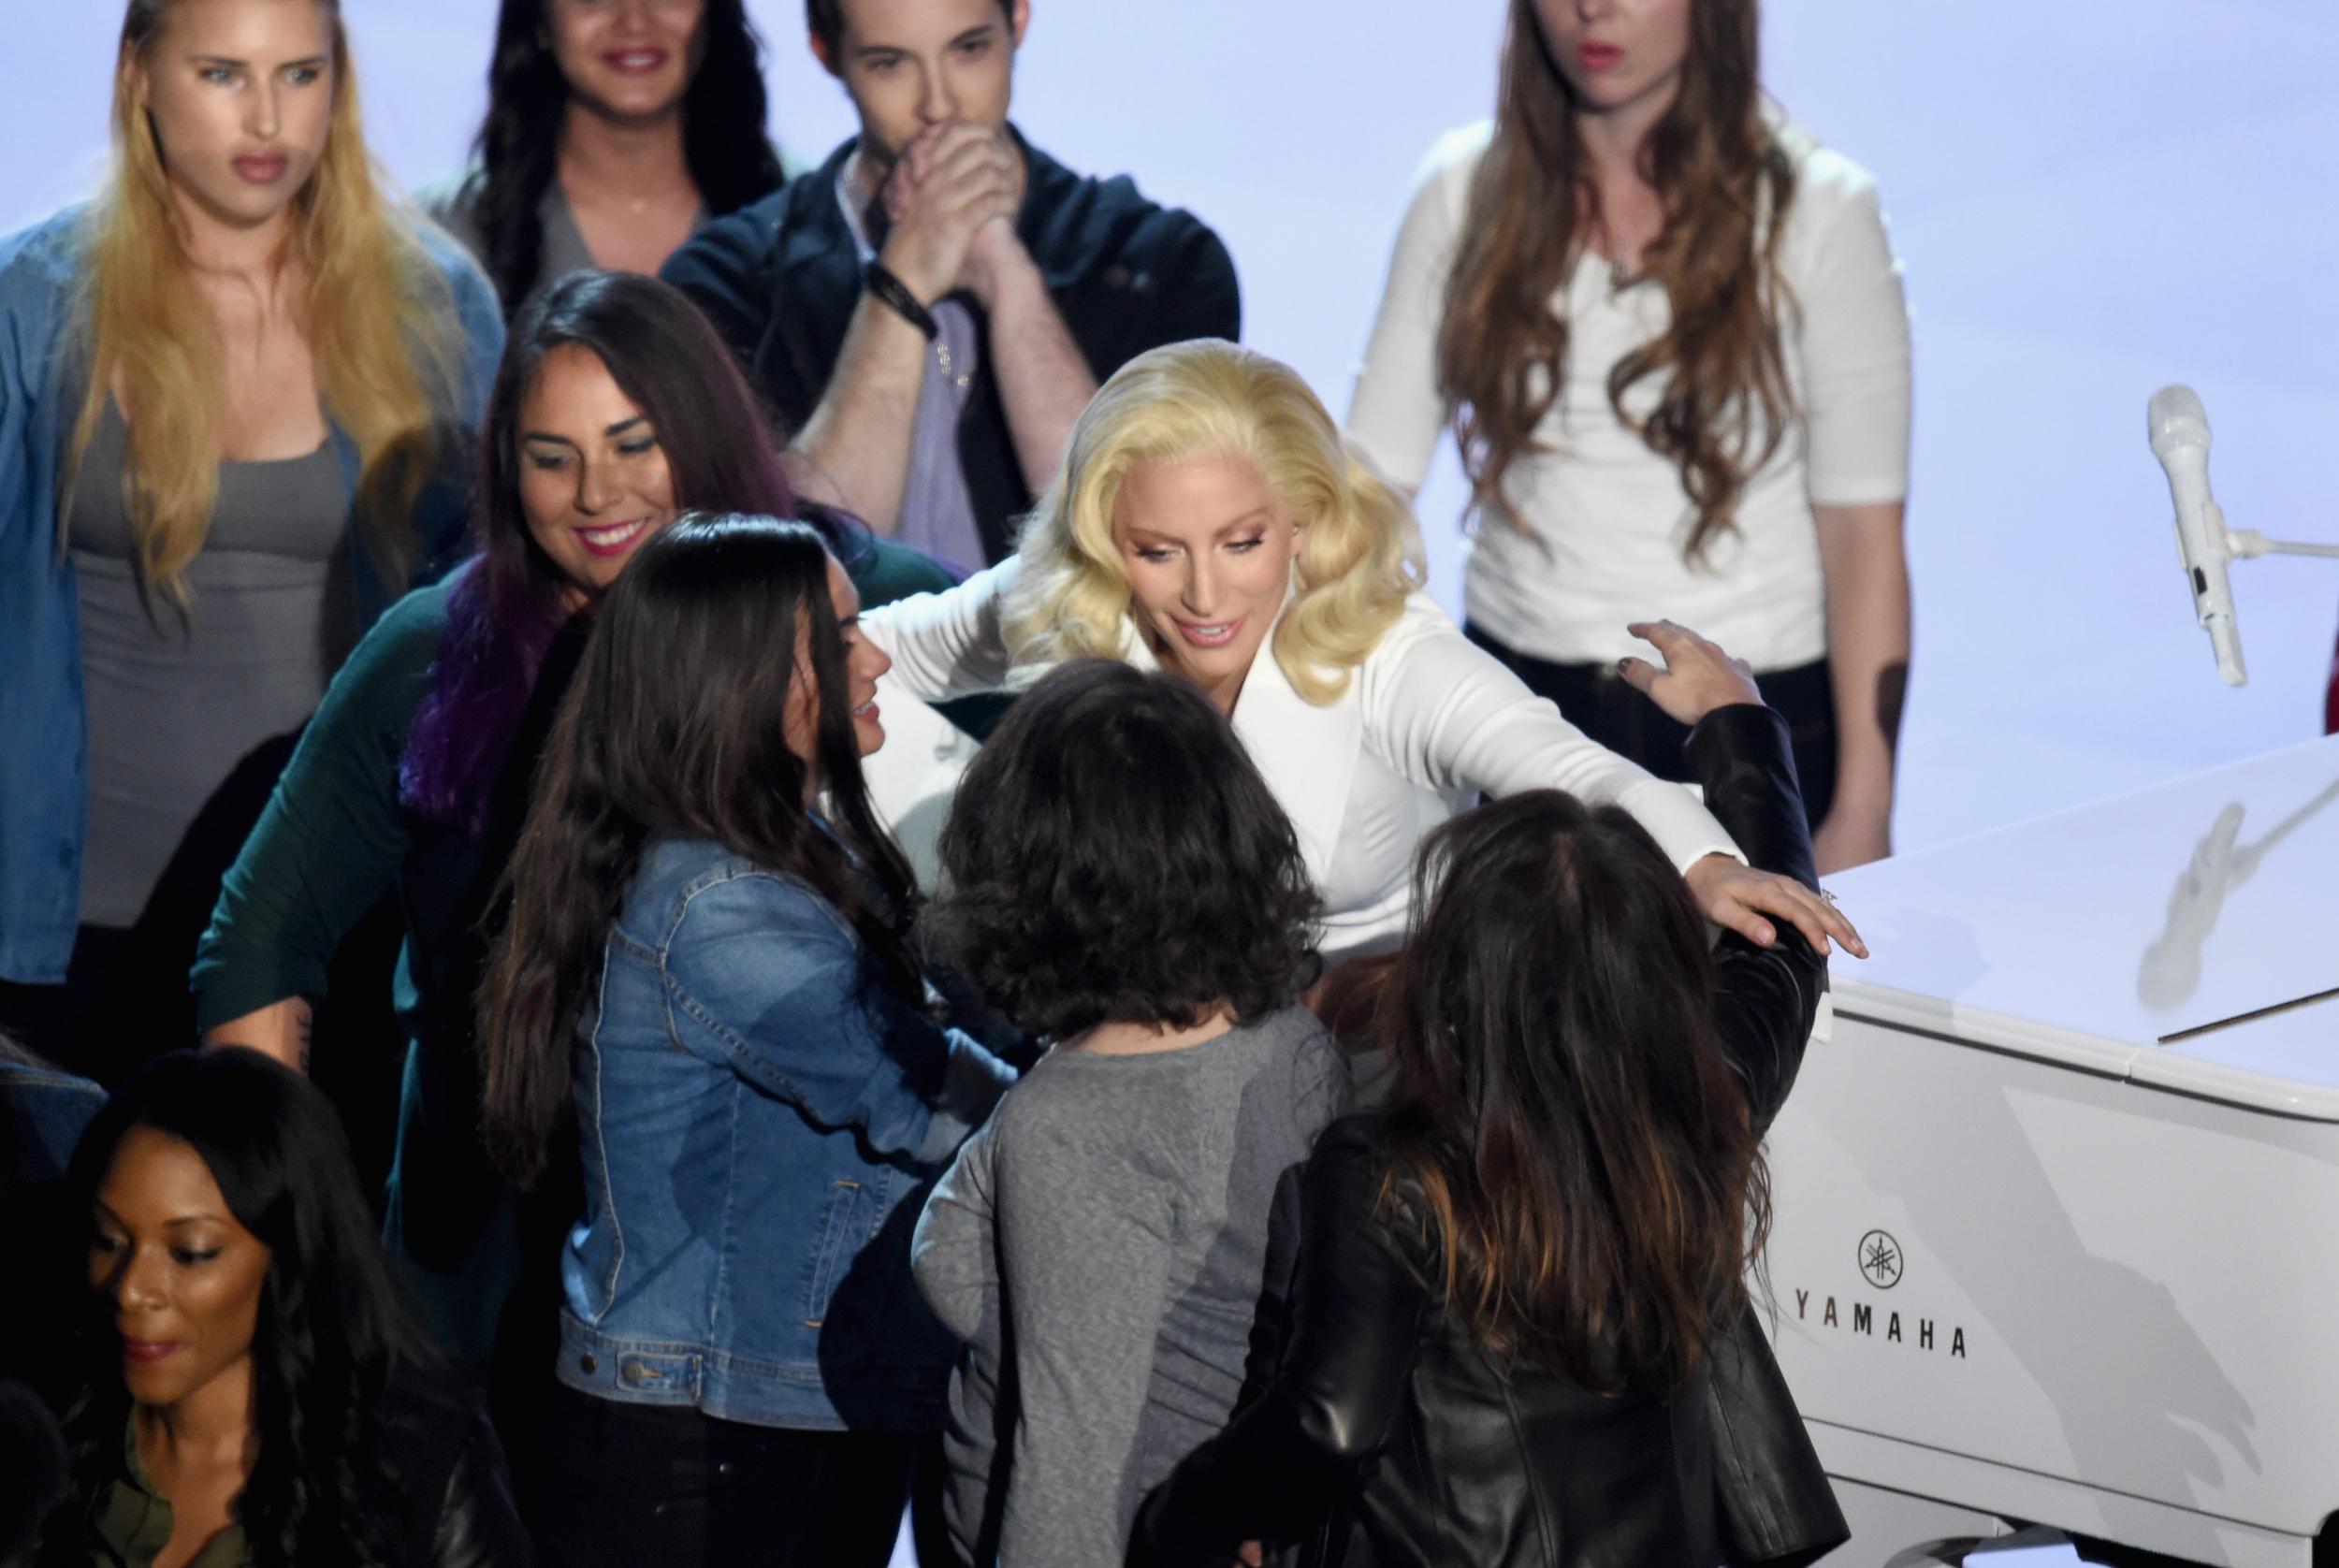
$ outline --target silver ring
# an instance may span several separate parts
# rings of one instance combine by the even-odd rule
[[[1838,903],[1836,895],[1823,888],[1818,890],[1818,894],[1822,899],[1832,907]]]

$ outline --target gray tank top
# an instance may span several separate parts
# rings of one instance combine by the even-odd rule
[[[306,721],[351,640],[346,561],[351,506],[339,456],[329,441],[309,456],[282,461],[221,463],[217,503],[204,546],[187,571],[188,609],[158,598],[152,617],[142,598],[123,485],[129,429],[109,401],[93,436],[68,504],[68,539],[77,576],[88,730],[89,788],[80,921],[101,926],[130,926],[198,811],[241,760],[262,743]]]

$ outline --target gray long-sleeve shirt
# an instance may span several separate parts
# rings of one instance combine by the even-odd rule
[[[1009,1568],[1087,1568],[1122,1560],[1137,1503],[1193,1447],[1227,1423],[1242,1384],[1276,1183],[1347,1101],[1349,1076],[1341,1055],[1312,1014],[1294,1007],[1190,1048],[1127,1057],[1057,1050],[1025,1076],[961,1154],[930,1199],[913,1244],[917,1283],[939,1315],[971,1348],[952,1387],[950,1525],[970,1557],[988,1507],[998,1506],[998,1560]],[[995,1452],[991,1391],[1003,1382],[1014,1387],[1012,1425]]]

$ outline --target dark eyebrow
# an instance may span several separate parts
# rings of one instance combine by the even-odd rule
[[[202,54],[189,57],[196,64],[205,65],[217,65],[241,69],[251,69],[253,62],[240,58]],[[328,55],[319,54],[283,62],[277,69],[294,66],[327,66],[331,62]]]
[[[614,437],[621,434],[636,426],[646,424],[646,414],[638,414],[607,426],[604,429],[604,436]]]
[[[951,40],[951,47],[957,47],[979,38],[985,37],[998,31],[1002,24],[994,22],[980,24],[967,30]]]

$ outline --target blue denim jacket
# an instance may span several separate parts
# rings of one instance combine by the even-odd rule
[[[613,1401],[693,1406],[718,1417],[772,1427],[902,1430],[938,1430],[955,1343],[922,1302],[909,1270],[909,1238],[931,1182],[1012,1078],[1010,1071],[973,1040],[903,1005],[871,968],[849,922],[804,884],[702,839],[661,839],[648,848],[606,945],[597,1003],[581,1022],[574,1079],[586,1204],[564,1249],[561,1378],[569,1387]]]
[[[76,326],[87,208],[78,205],[0,240],[0,980],[51,984],[64,980],[77,928],[87,789],[87,758],[77,591],[71,559],[58,546],[59,469],[86,384]],[[505,340],[501,312],[491,285],[452,241],[424,226],[419,236],[454,295],[462,340],[455,423],[467,433],[477,428]],[[469,485],[451,474],[419,497],[413,521],[422,547],[413,584],[429,581],[458,559],[467,538]],[[370,624],[399,590],[385,583],[353,529],[350,548],[359,631]],[[332,433],[350,494],[356,490],[358,453],[354,440],[337,428]]]

